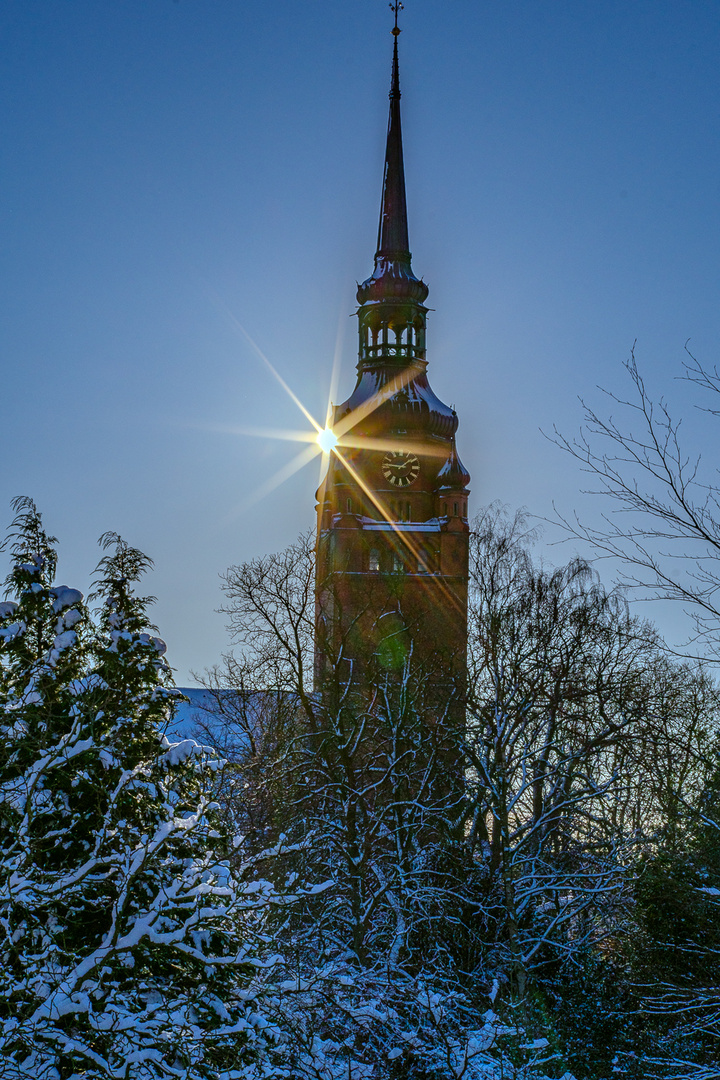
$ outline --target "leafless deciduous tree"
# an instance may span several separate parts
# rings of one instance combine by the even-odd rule
[[[577,439],[555,434],[558,444],[582,463],[609,507],[599,528],[561,519],[569,533],[590,542],[598,553],[620,559],[625,568],[625,582],[640,596],[678,601],[694,622],[694,633],[684,649],[702,653],[716,663],[720,655],[720,484],[716,467],[703,458],[664,398],[653,400],[632,354],[626,365],[632,388],[629,397],[606,394],[619,415],[604,417],[585,403],[585,425]],[[685,726],[666,724],[672,735],[651,748],[652,774],[662,806],[660,844],[650,878],[655,906],[669,902],[679,886],[685,890],[684,910],[654,928],[661,936],[654,947],[683,959],[678,970],[654,970],[654,986],[645,993],[645,1012],[673,1018],[675,1035],[699,1039],[696,1058],[687,1058],[675,1048],[647,1063],[657,1077],[719,1077],[717,1066],[707,1064],[707,1046],[720,1038],[717,978],[717,910],[718,882],[717,838],[720,827],[717,794],[719,768],[716,689],[698,669],[693,688],[685,681]],[[704,365],[688,351],[682,379],[703,391],[702,411],[714,418],[720,417],[716,395],[720,394],[720,370]],[[655,686],[662,689],[666,704],[675,698],[679,685],[669,668],[658,680],[656,668]],[[700,825],[706,832],[704,847],[697,839]],[[662,940],[663,930],[672,940]]]
[[[669,662],[651,625],[632,617],[621,594],[604,590],[587,564],[579,560],[550,571],[532,563],[526,516],[510,519],[493,507],[476,521],[471,548],[469,690],[466,742],[472,810],[470,841],[485,860],[489,893],[497,897],[498,952],[507,957],[521,998],[530,972],[563,959],[616,931],[632,877],[632,846],[678,816],[677,801],[698,791],[697,747],[709,744],[718,693],[695,667]]]
[[[657,851],[659,833],[681,846],[684,808],[697,803],[707,778],[699,765],[714,743],[718,705],[716,688],[697,664],[672,661],[651,625],[631,616],[621,591],[607,591],[583,560],[550,570],[536,562],[526,518],[491,508],[474,524],[470,579],[470,644],[461,723],[452,694],[442,706],[436,681],[413,662],[412,648],[391,671],[367,661],[362,674],[345,662],[341,639],[319,687],[311,685],[314,610],[313,551],[308,537],[285,553],[229,570],[226,582],[228,616],[236,647],[208,679],[229,726],[227,749],[236,765],[231,796],[260,850],[285,832],[293,848],[290,879],[278,884],[299,894],[294,912],[283,909],[275,932],[285,971],[277,1000],[279,1026],[292,1033],[293,1075],[307,1077],[425,1075],[418,1063],[438,1077],[513,1076],[550,1045],[530,1002],[561,970],[580,969],[585,955],[618,952],[633,927],[632,896],[642,855]]]
[[[310,537],[304,537],[285,552],[230,569],[225,578],[226,611],[234,648],[205,681],[214,698],[210,724],[227,721],[226,749],[235,764],[234,780],[227,794],[246,822],[258,850],[284,832],[295,847],[290,886],[302,881],[306,887],[290,918],[283,914],[276,941],[284,953],[287,974],[279,1000],[283,1026],[294,1030],[295,1076],[361,1075],[396,1049],[398,1057],[428,1061],[450,1055],[461,1076],[484,1047],[467,1033],[471,1010],[449,974],[454,950],[467,959],[469,938],[462,925],[472,912],[469,894],[474,868],[462,843],[463,811],[457,701],[446,681],[439,695],[436,676],[414,662],[412,645],[393,665],[383,666],[382,640],[372,639],[360,664],[355,626],[349,626],[354,663],[348,665],[342,638],[327,649],[321,686],[313,686],[314,562]],[[336,1039],[339,1029],[349,1033],[346,1041]],[[397,1027],[406,1032],[398,1045]]]
[[[720,647],[720,486],[716,466],[704,464],[700,453],[685,446],[681,434],[682,420],[675,417],[665,399],[652,400],[633,353],[625,366],[631,382],[631,393],[627,398],[603,391],[618,414],[604,417],[584,401],[585,424],[577,438],[569,438],[556,431],[554,440],[581,463],[596,483],[591,492],[603,496],[609,508],[598,528],[576,520],[559,519],[572,535],[590,542],[598,553],[620,559],[626,568],[624,581],[641,596],[663,598],[680,602],[694,620],[696,639],[717,654]],[[720,371],[706,367],[689,353],[683,378],[699,387],[711,400],[701,408],[713,416],[720,416],[714,395],[720,395]]]

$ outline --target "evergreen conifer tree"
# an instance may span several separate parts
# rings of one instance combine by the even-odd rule
[[[12,535],[13,567],[7,582],[11,598],[0,607],[0,1035],[4,1076],[160,1078],[241,1078],[261,1070],[270,1028],[259,1012],[256,943],[269,886],[244,882],[238,843],[219,822],[212,793],[221,763],[214,753],[190,739],[171,744],[163,733],[176,701],[164,645],[147,622],[148,598],[136,597],[132,588],[151,563],[115,534],[105,534],[95,596],[101,607],[94,623],[76,591],[52,584],[57,561],[55,539],[47,535],[32,501],[19,500]]]

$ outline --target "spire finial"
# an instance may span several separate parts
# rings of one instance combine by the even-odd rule
[[[394,2],[390,2],[389,6],[394,13],[395,19],[394,27],[391,32],[397,38],[401,31],[400,27],[398,25],[398,21],[399,11],[404,9],[404,5],[401,0],[394,0]]]

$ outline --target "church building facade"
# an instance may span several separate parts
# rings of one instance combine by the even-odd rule
[[[410,661],[437,679],[465,672],[467,633],[468,515],[469,476],[456,453],[457,414],[437,397],[428,383],[426,349],[427,285],[413,273],[409,244],[401,124],[397,29],[395,25],[390,105],[377,249],[373,274],[357,288],[359,343],[356,387],[346,400],[333,408],[331,427],[337,443],[330,454],[327,474],[317,494],[316,647],[316,680],[319,687],[331,672],[359,670],[373,664],[384,670],[401,669]]]

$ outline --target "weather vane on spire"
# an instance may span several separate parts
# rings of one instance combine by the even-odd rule
[[[401,32],[401,30],[398,25],[398,21],[399,11],[404,9],[404,4],[399,0],[392,0],[394,1],[389,3],[389,6],[394,13],[395,19],[394,27],[391,31],[395,37]]]

